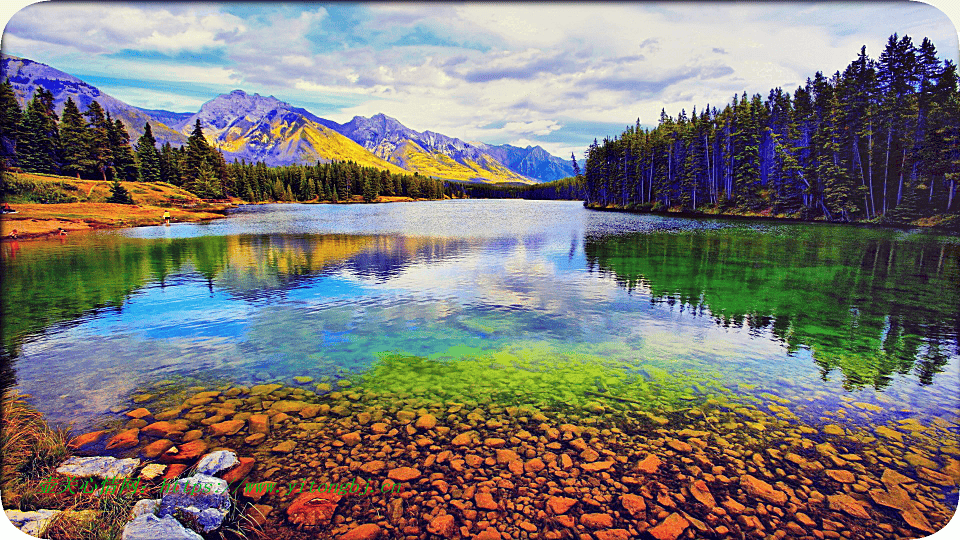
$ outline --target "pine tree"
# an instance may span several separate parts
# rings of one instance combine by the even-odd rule
[[[19,129],[22,112],[8,77],[0,86],[0,168],[16,166],[16,147],[19,136]]]
[[[126,189],[122,185],[118,179],[115,179],[111,186],[111,196],[105,201],[109,203],[128,204],[134,204],[132,197]]]
[[[129,143],[129,135],[122,123],[119,119],[112,121],[108,112],[105,120],[108,128],[108,136],[110,141],[112,161],[112,167],[117,177],[123,181],[137,181],[139,173],[133,153]]]
[[[113,159],[109,134],[112,128],[108,127],[108,123],[104,111],[97,101],[92,101],[85,114],[89,118],[88,145],[88,150],[94,170],[106,181],[107,177],[107,172]]]
[[[81,177],[86,176],[95,168],[95,164],[90,153],[89,135],[87,126],[83,117],[72,98],[68,97],[64,107],[59,128],[61,141],[62,166],[61,171],[64,175]]]
[[[59,141],[58,118],[53,109],[53,95],[42,87],[37,89],[31,101],[24,112],[17,130],[20,137],[17,143],[18,163],[25,170],[50,174],[56,174],[59,170]]]
[[[375,177],[365,176],[363,180],[363,193],[362,193],[364,201],[369,203],[378,200],[378,184]]]
[[[200,169],[211,154],[211,149],[204,136],[199,118],[197,118],[194,129],[188,139],[185,148],[185,155],[181,171],[182,183],[188,186],[194,184],[200,176]]]
[[[188,185],[188,189],[202,198],[214,199],[221,197],[221,191],[219,187],[219,180],[209,158],[202,161],[198,168],[196,177],[193,181],[193,183]]]
[[[137,141],[135,151],[137,159],[139,163],[139,177],[141,181],[148,182],[159,182],[162,178],[161,157],[156,147],[156,141],[152,133],[152,128],[148,122],[144,129],[144,133]]]

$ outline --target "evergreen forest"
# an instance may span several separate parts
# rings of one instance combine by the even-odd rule
[[[708,105],[689,114],[683,109],[675,119],[663,110],[657,128],[643,129],[638,121],[619,136],[594,142],[588,149],[584,166],[585,204],[591,207],[715,214],[754,215],[851,222],[904,223],[939,216],[934,221],[957,223],[960,204],[957,197],[960,180],[960,102],[956,67],[950,60],[939,61],[934,44],[926,37],[917,47],[909,37],[892,35],[878,60],[871,59],[864,48],[844,70],[829,77],[819,72],[791,94],[778,87],[771,90],[765,100],[760,94],[735,96],[722,110]]]
[[[423,199],[443,199],[446,184],[440,180],[413,175],[398,174],[349,162],[339,162],[267,167],[264,163],[226,162],[222,153],[207,142],[198,120],[185,145],[176,148],[167,143],[159,147],[148,122],[142,135],[131,147],[129,134],[119,119],[114,119],[94,100],[83,114],[71,98],[67,98],[61,116],[54,109],[54,95],[44,88],[38,88],[25,110],[21,110],[10,83],[0,84],[0,157],[4,169],[113,181],[115,198],[110,202],[131,202],[119,182],[126,181],[165,182],[186,189],[207,200],[234,197],[250,202],[275,201],[344,201],[360,195],[364,201],[371,202],[382,196],[404,196]]]

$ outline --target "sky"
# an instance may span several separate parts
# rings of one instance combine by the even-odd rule
[[[891,33],[911,35],[916,43],[929,36],[944,59],[958,60],[958,30],[938,8],[915,2],[749,3],[390,3],[378,4],[122,2],[100,3],[48,2],[29,5],[10,15],[3,35],[2,52],[38,61],[75,76],[128,103],[142,108],[192,112],[217,95],[236,89],[272,96],[337,122],[383,113],[418,131],[430,130],[470,141],[521,146],[540,145],[558,157],[580,156],[593,139],[619,135],[628,124],[656,125],[662,108],[672,115],[709,105],[721,108],[736,94],[763,94],[778,86],[791,93],[818,70],[829,74],[845,68],[865,44],[870,57],[877,58]]]

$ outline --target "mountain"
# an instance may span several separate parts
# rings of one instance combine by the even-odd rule
[[[397,120],[382,114],[378,114],[370,118],[356,116],[349,122],[340,126],[338,131],[379,157],[405,169],[418,172],[422,175],[454,180],[480,182],[504,182],[537,183],[534,179],[512,170],[477,146],[458,139],[430,131],[418,132],[406,127]]]
[[[95,100],[115,119],[120,119],[130,135],[133,143],[143,133],[145,124],[150,121],[154,136],[160,144],[169,142],[175,146],[181,146],[187,138],[164,123],[156,121],[148,112],[127,104],[68,74],[41,63],[26,59],[3,54],[0,58],[0,78],[9,79],[20,105],[25,108],[37,88],[41,86],[53,94],[56,112],[60,114],[68,97],[72,98],[82,112],[86,110],[91,102]]]
[[[501,163],[515,172],[546,182],[574,176],[572,162],[554,156],[539,146],[529,146],[522,148],[506,144],[493,146],[483,143],[472,143],[489,155],[493,156]]]
[[[431,131],[418,132],[408,128],[395,119],[381,114],[368,118],[357,116],[343,126],[270,96],[251,95],[239,89],[207,101],[196,113],[143,109],[126,104],[73,76],[41,63],[9,55],[2,55],[0,77],[9,79],[20,104],[24,108],[38,87],[43,87],[54,95],[55,108],[60,114],[68,97],[72,98],[83,112],[94,99],[114,118],[121,120],[134,142],[142,134],[146,123],[150,122],[155,137],[160,144],[184,145],[198,119],[208,141],[222,151],[227,160],[264,161],[268,166],[334,161],[350,161],[399,173],[418,172],[422,175],[452,180],[493,183],[506,182],[528,184],[571,176],[570,165],[539,147],[520,148],[507,145],[494,146],[481,143],[470,143]]]
[[[271,96],[250,95],[240,89],[221,95],[203,104],[197,113],[184,118],[174,126],[182,134],[188,137],[198,119],[208,141],[222,151],[227,161],[242,159],[250,162],[263,161],[270,166],[333,161],[354,161],[363,166],[375,167],[397,173],[406,173],[403,169],[376,156],[335,130],[338,124],[318,117],[303,109],[294,107]]]
[[[152,118],[156,122],[162,123],[168,126],[173,126],[179,124],[186,118],[194,114],[190,112],[179,113],[163,110],[157,110],[138,108]]]

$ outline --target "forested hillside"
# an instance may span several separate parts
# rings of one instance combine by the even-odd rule
[[[380,196],[399,196],[434,199],[443,197],[445,182],[416,175],[398,174],[372,167],[363,167],[353,162],[318,163],[314,166],[296,165],[269,168],[262,162],[248,164],[241,161],[227,164],[222,153],[208,144],[198,119],[186,145],[178,148],[167,143],[158,148],[149,123],[145,125],[145,133],[131,146],[128,133],[120,120],[114,119],[94,99],[83,113],[70,98],[59,118],[54,109],[52,93],[39,87],[25,109],[21,110],[8,81],[0,85],[0,160],[4,168],[29,172],[116,181],[116,190],[121,191],[119,181],[165,182],[186,189],[202,198],[215,199],[234,197],[250,202],[269,201],[344,201],[360,195],[366,201],[374,201]]]
[[[864,221],[888,223],[917,223],[935,216],[934,222],[959,222],[960,202],[956,201],[960,176],[960,104],[956,66],[948,60],[940,62],[933,43],[925,38],[918,47],[907,37],[891,36],[878,61],[870,58],[863,47],[855,60],[843,71],[828,77],[819,72],[791,94],[780,88],[772,89],[765,100],[760,94],[736,96],[722,110],[709,106],[673,117],[662,111],[658,127],[644,130],[638,122],[619,136],[590,145],[584,169],[586,205],[594,207],[772,216],[835,221]]]

